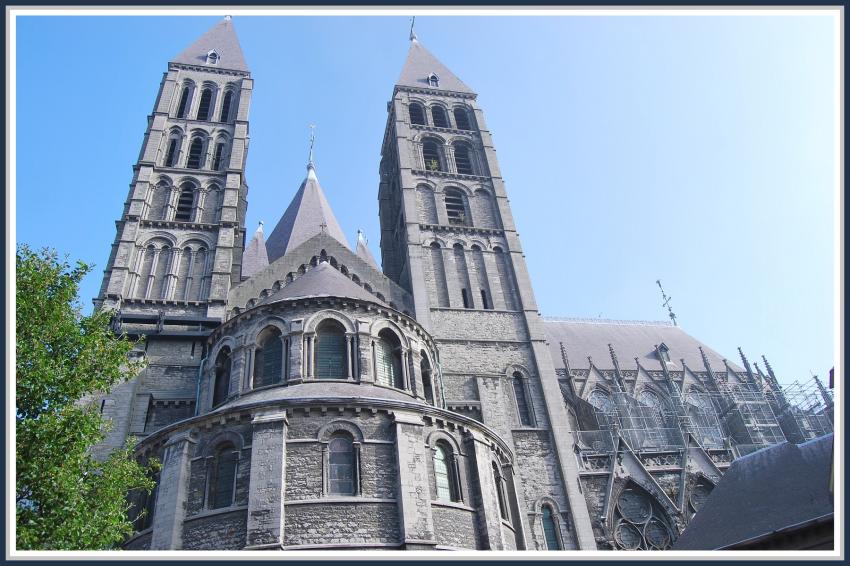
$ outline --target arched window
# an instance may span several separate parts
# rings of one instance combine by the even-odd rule
[[[495,253],[496,265],[507,311],[508,310],[514,310],[518,309],[516,292],[514,284],[512,269],[508,259],[500,247],[496,246],[492,249]]]
[[[225,402],[228,396],[229,392],[231,373],[231,366],[232,362],[229,348],[226,347],[221,350],[216,359],[214,373],[214,378],[212,408],[214,408]]]
[[[376,382],[382,385],[399,388],[403,388],[402,361],[401,357],[402,351],[401,345],[399,340],[395,333],[388,329],[384,329],[379,333],[379,337],[376,344]]]
[[[337,320],[325,320],[317,328],[316,360],[317,378],[322,379],[345,379],[349,376],[347,358],[348,358],[345,329]]]
[[[138,493],[137,503],[136,508],[138,512],[134,521],[134,529],[137,531],[142,531],[152,526],[153,516],[155,509],[156,500],[159,484],[159,472],[149,477],[155,481],[154,488],[149,492],[142,490]]]
[[[212,170],[220,170],[222,164],[222,160],[225,143],[223,141],[219,141],[216,145],[214,153]]]
[[[469,221],[469,215],[468,215],[463,194],[459,189],[453,188],[447,188],[445,191],[444,200],[449,223],[455,225],[468,225]]]
[[[439,78],[436,74],[432,73],[431,73],[428,78],[428,83],[430,87],[434,88],[438,88],[439,86]]]
[[[212,96],[212,90],[209,88],[204,88],[201,94],[198,110],[197,116],[197,120],[202,120],[204,121],[209,120],[209,116],[211,108]]]
[[[220,58],[217,52],[213,50],[212,50],[208,52],[207,59],[207,63],[213,65],[217,64]]]
[[[177,112],[177,118],[185,118],[188,109],[191,90],[191,86],[187,85],[183,87],[183,88]]]
[[[435,105],[431,107],[431,113],[433,121],[434,126],[439,127],[448,128],[449,126],[446,114],[444,109],[441,106]]]
[[[457,129],[464,130],[472,130],[470,123],[467,111],[465,108],[458,107],[453,110],[453,112]]]
[[[547,550],[561,550],[562,548],[558,531],[551,506],[547,504],[542,506],[542,519],[544,534]]]
[[[352,436],[347,433],[340,432],[333,435],[330,439],[328,446],[328,494],[333,495],[355,495],[356,475],[356,460]]]
[[[412,124],[422,125],[426,125],[426,122],[424,110],[421,104],[417,103],[410,103],[408,108],[409,110],[410,120]]]
[[[652,496],[631,481],[617,499],[615,508],[613,534],[616,547],[627,550],[662,550],[670,548],[674,539],[674,534],[669,518]]]
[[[169,140],[168,145],[166,156],[164,164],[168,167],[175,167],[178,153],[179,138],[175,137],[171,137]]]
[[[433,450],[433,460],[436,491],[436,498],[440,500],[453,501],[460,501],[460,496],[455,458],[453,450],[449,447],[447,443],[440,441],[435,446]]]
[[[519,420],[522,426],[534,426],[533,417],[527,399],[525,381],[523,377],[518,371],[513,374],[513,387],[516,400]]]
[[[494,481],[501,517],[506,520],[509,519],[504,482],[500,469],[496,462],[492,462],[492,468]]]
[[[203,149],[203,140],[199,137],[192,138],[192,140],[190,145],[186,168],[199,169],[201,168],[201,164]]]
[[[445,171],[438,142],[432,139],[427,139],[423,141],[422,147],[425,169],[431,171]]]
[[[432,242],[429,247],[432,266],[436,289],[436,302],[438,307],[449,307],[449,299],[446,275],[442,251],[438,243]]]
[[[454,154],[456,167],[458,174],[474,175],[475,173],[472,161],[472,153],[471,148],[467,143],[461,142],[455,142],[451,145],[454,149]]]
[[[268,327],[262,331],[258,337],[257,346],[255,353],[253,388],[257,388],[282,382],[283,356],[283,339],[280,330],[275,327]]]
[[[219,121],[225,123],[229,121],[231,104],[232,104],[233,92],[228,90],[224,95],[222,103],[221,111]]]
[[[195,195],[194,186],[189,183],[184,183],[181,188],[181,191],[178,200],[175,216],[175,220],[182,221],[191,221],[194,207]]]
[[[588,401],[598,412],[607,413],[611,411],[613,407],[610,397],[607,392],[601,389],[594,389],[588,397]]]
[[[210,473],[208,497],[209,508],[216,509],[231,506],[233,502],[236,478],[236,472],[238,461],[238,455],[233,445],[228,443],[222,446],[217,450],[212,462]]]
[[[434,405],[434,393],[432,377],[432,371],[428,360],[423,350],[422,355],[422,359],[420,363],[420,371],[422,378],[424,395],[427,403]]]

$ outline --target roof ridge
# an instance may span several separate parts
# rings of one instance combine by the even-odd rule
[[[588,323],[594,324],[596,323],[625,325],[648,326],[658,326],[671,327],[675,326],[671,322],[662,320],[655,321],[647,320],[610,319],[606,318],[592,318],[574,317],[552,316],[542,316],[543,320],[547,322],[565,322]]]

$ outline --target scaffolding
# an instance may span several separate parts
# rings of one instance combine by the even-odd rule
[[[829,433],[833,431],[834,405],[831,392],[824,387],[817,377],[813,376],[811,380],[802,383],[797,381],[777,392],[772,392],[771,399],[774,405],[778,408],[780,425],[789,441],[799,443],[807,441]]]
[[[832,397],[824,387],[814,380],[805,384],[795,383],[785,388],[763,390],[754,379],[733,385],[724,380],[718,380],[714,391],[691,391],[684,395],[671,383],[669,399],[661,399],[657,394],[642,392],[637,399],[629,393],[594,390],[586,400],[577,397],[574,401],[580,429],[575,435],[579,451],[590,454],[610,453],[616,449],[619,437],[635,452],[660,452],[680,450],[686,446],[685,439],[688,433],[706,450],[732,450],[734,457],[740,457],[769,446],[787,441],[798,443],[832,432]]]

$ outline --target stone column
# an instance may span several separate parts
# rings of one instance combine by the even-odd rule
[[[151,550],[178,550],[182,548],[183,525],[186,512],[186,500],[188,495],[189,463],[196,442],[188,432],[183,431],[175,434],[169,439],[164,448],[162,467],[153,521]]]
[[[352,380],[354,375],[354,370],[353,368],[354,362],[352,354],[353,352],[353,343],[354,335],[350,333],[345,333],[346,347],[346,353],[347,379]]]
[[[430,455],[423,437],[423,422],[421,417],[414,413],[395,411],[397,469],[399,474],[398,491],[397,497],[399,513],[401,540],[405,550],[432,550],[436,544],[430,501],[430,490],[427,460]]]
[[[359,379],[361,382],[374,383],[374,379],[372,369],[372,355],[371,342],[369,334],[369,325],[368,321],[363,321],[357,320],[357,354],[359,361]]]
[[[286,463],[286,437],[287,423],[285,410],[256,413],[252,421],[253,431],[251,450],[250,486],[248,505],[246,550],[281,549],[283,545],[284,529],[284,510]]]
[[[174,247],[171,254],[170,263],[166,276],[165,287],[163,294],[163,298],[170,300],[174,298],[174,294],[176,290],[182,251],[179,247]]]
[[[294,384],[301,383],[304,378],[303,345],[304,345],[302,320],[293,320],[290,325],[290,368],[288,384]]]
[[[150,294],[154,285],[156,271],[161,251],[160,249],[155,249],[151,264],[150,271],[146,285],[144,296],[145,300],[150,298]]]

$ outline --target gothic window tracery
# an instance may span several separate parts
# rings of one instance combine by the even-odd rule
[[[533,414],[530,407],[527,394],[526,379],[518,372],[514,372],[513,375],[512,383],[517,406],[519,424],[522,426],[534,426]]]
[[[613,529],[614,541],[617,547],[624,550],[662,550],[670,548],[674,539],[674,533],[668,516],[654,498],[631,481],[620,494],[616,502],[614,513],[614,525]]]

